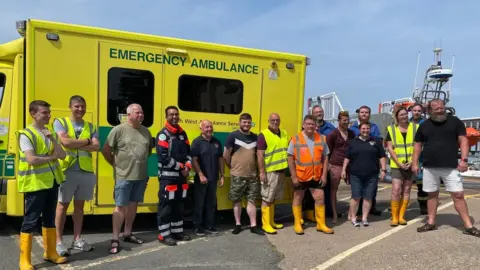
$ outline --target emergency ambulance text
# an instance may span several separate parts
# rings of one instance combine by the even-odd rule
[[[110,48],[109,57],[113,59],[119,59],[133,61],[153,63],[162,64],[166,64],[176,66],[180,65],[184,67],[188,57],[178,56],[173,56],[154,53],[120,49],[114,48]],[[190,64],[190,67],[195,68],[199,68],[211,70],[217,70],[221,71],[242,73],[251,74],[259,74],[259,68],[257,65],[233,63],[230,64],[223,61],[217,61],[205,59],[199,59],[193,58]]]

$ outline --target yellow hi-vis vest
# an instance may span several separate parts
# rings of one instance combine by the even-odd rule
[[[286,131],[281,129],[280,132],[280,137],[272,132],[268,128],[262,131],[262,133],[264,136],[267,144],[267,148],[264,153],[265,171],[268,172],[276,171],[284,169],[288,167],[287,154],[288,143],[288,139]]]
[[[406,136],[406,141],[401,133],[399,128],[393,124],[387,127],[390,137],[392,141],[393,148],[397,157],[397,158],[400,163],[407,162],[411,162],[413,154],[414,148],[414,141],[415,135],[418,129],[418,124],[409,123]],[[391,157],[390,162],[390,168],[400,168]]]
[[[63,171],[64,171],[73,165],[78,158],[79,168],[88,172],[93,172],[93,167],[92,156],[91,152],[75,149],[67,148],[63,146],[63,147],[66,152],[67,156],[64,161],[60,161]],[[67,132],[68,136],[71,138],[76,138],[75,130],[71,121],[69,117],[62,118],[57,119]],[[91,139],[91,136],[94,132],[94,128],[93,124],[84,121],[84,126],[82,131],[78,139]]]
[[[39,165],[31,166],[26,160],[26,156],[18,147],[19,157],[17,183],[17,188],[19,192],[32,192],[52,188],[54,179],[59,184],[65,181],[65,177],[58,161],[57,160]],[[34,127],[29,126],[23,130],[17,131],[17,140],[19,143],[20,135],[26,135],[31,142],[34,148],[34,152],[36,156],[44,157],[52,154],[54,150],[53,143],[50,142],[50,145],[48,149],[46,144],[41,135]],[[58,140],[58,138],[55,133],[51,130],[53,139]]]

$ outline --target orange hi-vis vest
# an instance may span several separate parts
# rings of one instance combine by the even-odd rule
[[[307,182],[312,180],[319,181],[322,175],[323,169],[323,162],[322,158],[324,147],[325,137],[321,135],[316,132],[314,134],[314,141],[313,158],[310,150],[307,143],[303,132],[301,132],[294,137],[292,137],[292,142],[294,149],[294,156],[296,168],[296,172],[297,178],[299,182]]]

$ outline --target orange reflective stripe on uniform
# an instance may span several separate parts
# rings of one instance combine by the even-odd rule
[[[294,156],[295,160],[296,170],[297,177],[300,182],[304,182],[316,179],[320,179],[322,173],[323,167],[322,158],[324,146],[324,136],[317,133],[314,134],[313,157],[303,134],[304,133],[298,133],[292,140],[294,148]]]
[[[187,184],[182,184],[183,194],[182,192],[182,196],[184,199],[187,195],[187,191],[189,187],[189,185]]]
[[[177,185],[167,185],[165,188],[165,189],[169,194],[169,200],[174,199],[175,193],[177,190]]]

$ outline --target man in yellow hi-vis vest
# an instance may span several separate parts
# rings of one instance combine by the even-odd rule
[[[56,218],[57,240],[56,251],[62,256],[71,255],[63,241],[63,233],[66,217],[66,213],[72,199],[74,200],[73,223],[74,237],[71,246],[74,249],[85,251],[91,251],[94,247],[86,242],[81,236],[85,201],[92,200],[93,198],[94,187],[96,183],[96,177],[93,171],[92,152],[99,150],[98,132],[93,124],[83,120],[86,110],[86,100],[81,96],[75,95],[70,98],[69,107],[71,113],[71,117],[58,118],[53,121],[53,128],[66,152],[67,156],[64,160],[60,162],[66,178],[66,181],[60,185],[57,208]]]
[[[285,169],[288,167],[287,154],[288,143],[289,139],[285,130],[279,128],[280,124],[280,117],[276,112],[269,115],[269,124],[267,129],[262,130],[257,139],[257,158],[261,184],[262,208],[262,229],[267,233],[272,234],[276,234],[276,229],[282,229],[283,225],[274,223],[274,201],[281,198],[283,194],[283,189],[285,174]]]
[[[57,264],[66,262],[67,259],[58,255],[55,248],[56,241],[55,222],[55,210],[58,193],[58,185],[62,183],[65,179],[58,160],[59,159],[63,160],[66,156],[65,152],[62,148],[58,141],[58,137],[46,126],[50,120],[50,104],[41,100],[35,100],[30,103],[29,108],[30,115],[33,119],[33,123],[22,130],[17,131],[19,146],[18,156],[19,158],[17,174],[17,187],[18,191],[24,194],[24,204],[25,208],[24,217],[21,228],[20,239],[20,255],[19,266],[21,270],[34,269],[31,263],[32,237],[32,233],[35,231],[38,220],[42,215],[42,231],[44,250],[44,259]]]

